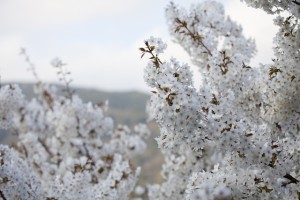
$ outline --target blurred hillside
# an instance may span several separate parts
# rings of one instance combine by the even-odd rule
[[[149,95],[139,92],[134,91],[126,92],[111,92],[101,91],[93,89],[74,88],[77,95],[79,95],[84,102],[100,103],[109,100],[109,108],[105,115],[114,118],[115,125],[119,124],[123,124],[133,128],[134,125],[138,123],[146,123],[147,116],[145,112],[146,103],[150,97]],[[146,182],[149,183],[160,182],[161,178],[160,179],[159,173],[163,160],[154,138],[158,136],[159,130],[155,123],[151,122],[149,125],[152,134],[147,141],[148,148],[145,153],[140,156],[134,161],[135,165],[142,166],[142,174],[140,182],[143,186]],[[35,95],[33,89],[34,84],[23,83],[19,83],[19,85],[27,99],[32,99]],[[14,144],[15,138],[10,136],[10,134],[8,138],[6,133],[0,131],[0,143]],[[63,86],[59,85],[54,85],[58,88],[58,93],[62,94]]]
[[[137,123],[145,123],[147,117],[145,111],[145,107],[146,103],[150,96],[144,93],[134,91],[126,92],[110,92],[102,91],[94,89],[74,88],[77,95],[81,97],[84,102],[89,102],[96,103],[105,102],[107,99],[109,102],[109,109],[106,114],[114,119],[115,124],[125,124],[129,126],[133,126]],[[34,84],[23,83],[19,83],[19,85],[25,95],[27,99],[32,99],[35,95],[33,89]],[[60,85],[56,85],[59,94],[64,95],[62,91],[64,87]]]

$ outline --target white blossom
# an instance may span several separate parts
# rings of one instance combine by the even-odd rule
[[[148,194],[150,199],[291,199],[298,199],[300,192],[299,177],[300,107],[300,70],[299,66],[300,48],[299,15],[300,7],[298,1],[243,0],[249,5],[257,8],[261,8],[271,14],[277,15],[274,22],[280,29],[274,39],[274,53],[276,57],[272,63],[256,66],[249,66],[250,61],[256,51],[254,41],[243,36],[242,27],[225,16],[223,6],[215,1],[205,1],[191,6],[190,10],[179,8],[173,2],[167,7],[166,12],[170,33],[174,40],[184,48],[190,56],[194,64],[198,67],[202,80],[202,84],[199,90],[195,89],[192,79],[192,74],[187,65],[181,64],[173,58],[169,61],[161,61],[159,57],[153,58],[147,66],[144,77],[146,82],[154,91],[147,109],[149,114],[159,125],[161,133],[157,140],[165,159],[162,171],[164,182],[160,185],[156,184],[148,187]]]
[[[69,200],[121,199],[127,199],[134,189],[140,169],[129,164],[132,157],[143,152],[146,147],[144,140],[148,137],[149,131],[145,125],[137,125],[134,133],[127,126],[120,126],[115,129],[111,118],[105,116],[102,108],[91,103],[83,103],[79,97],[74,95],[70,98],[57,95],[52,87],[39,83],[36,87],[37,98],[28,102],[24,99],[18,86],[14,85],[5,86],[0,89],[1,99],[0,112],[7,117],[0,120],[2,128],[12,128],[17,134],[19,139],[15,149],[11,149],[5,146],[0,146],[0,174],[1,178],[0,191],[0,199],[59,199]]]

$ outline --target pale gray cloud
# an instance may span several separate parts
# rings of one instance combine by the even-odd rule
[[[33,80],[31,75],[26,70],[26,64],[18,54],[20,47],[26,47],[33,60],[42,79],[46,81],[57,81],[55,70],[48,64],[53,57],[58,56],[68,63],[68,67],[72,73],[76,85],[107,89],[108,90],[128,90],[133,89],[146,90],[146,86],[143,81],[143,69],[147,60],[141,60],[137,49],[142,45],[144,39],[152,35],[160,37],[169,42],[169,47],[163,58],[177,57],[184,62],[190,62],[188,57],[178,45],[170,43],[163,11],[169,1],[165,0],[142,1],[138,0],[113,0],[109,1],[99,0],[10,0],[0,0],[0,71],[2,80],[6,81],[19,80]],[[237,0],[226,0],[225,11],[235,20],[242,24],[247,35],[255,38],[258,45],[258,55],[254,61],[255,66],[258,62],[267,62],[272,55],[272,38],[275,31],[271,18],[264,13],[248,8]],[[196,0],[174,1],[180,5],[189,7],[190,3],[197,2]],[[196,74],[197,69],[193,65],[197,85],[199,82]]]
[[[1,28],[8,28],[12,30],[31,29],[38,29],[54,25],[61,25],[73,23],[76,23],[98,17],[119,17],[129,15],[137,11],[141,7],[143,6],[143,2],[139,0],[126,0],[125,2],[121,0],[74,0],[9,0],[11,1],[2,0],[0,3],[0,20]]]

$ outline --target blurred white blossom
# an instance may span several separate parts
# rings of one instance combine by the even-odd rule
[[[149,131],[145,125],[138,125],[133,133],[128,127],[120,126],[115,129],[112,119],[105,116],[102,108],[91,103],[84,103],[76,94],[69,98],[57,95],[53,87],[40,83],[35,88],[38,98],[27,102],[24,98],[18,86],[14,85],[7,85],[0,89],[0,112],[3,116],[0,121],[2,128],[12,128],[19,138],[16,149],[11,149],[3,145],[0,146],[0,193],[1,199],[60,199],[69,200],[122,199],[127,199],[130,193],[134,190],[136,182],[140,172],[140,168],[136,168],[130,164],[130,159],[134,156],[143,152],[146,147],[144,140],[149,135]]]

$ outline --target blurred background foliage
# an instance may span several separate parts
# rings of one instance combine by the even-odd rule
[[[73,88],[78,96],[85,102],[91,102],[95,104],[105,102],[107,99],[109,103],[109,107],[105,115],[113,118],[116,127],[119,124],[126,125],[133,130],[134,125],[141,123],[147,123],[147,117],[145,110],[146,104],[150,97],[150,95],[140,92],[133,91],[123,92],[110,92],[93,89]],[[155,140],[159,133],[159,129],[155,122],[148,122],[148,125],[152,133],[146,142],[148,147],[144,153],[133,160],[134,165],[143,167],[139,183],[140,185],[145,186],[145,184],[157,183],[161,182],[160,172],[163,159],[161,153],[157,147],[157,144]],[[34,84],[30,83],[18,83],[28,101],[36,96],[33,90]],[[12,145],[16,142],[17,137],[13,135],[0,130],[0,143]],[[57,88],[59,93],[63,95],[63,90],[64,86],[60,85],[55,85]]]

